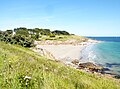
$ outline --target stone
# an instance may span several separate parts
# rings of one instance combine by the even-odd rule
[[[115,75],[117,76],[113,76],[115,77],[113,78],[120,79],[120,75]]]
[[[110,71],[110,69],[108,68],[102,68],[103,71]]]
[[[78,65],[79,64],[79,60],[76,59],[72,61],[73,64]]]
[[[95,63],[88,62],[86,63],[80,63],[78,67],[78,69],[83,69],[87,68],[89,71],[93,73],[93,72],[97,72],[102,73],[103,72],[102,68],[103,70],[103,67],[93,64]]]
[[[88,63],[80,63],[79,66],[81,68],[91,68],[96,67],[96,65],[90,62],[86,62]]]

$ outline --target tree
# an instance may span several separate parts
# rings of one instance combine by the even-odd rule
[[[5,32],[9,34],[13,34],[13,30],[6,30]]]
[[[44,33],[44,35],[50,35],[51,33],[50,29],[43,29]]]
[[[56,31],[52,31],[53,34],[58,35],[71,35],[66,31],[54,30]]]
[[[14,32],[17,32],[19,30],[27,30],[27,28],[23,27],[19,27],[21,28],[16,28],[15,27]]]
[[[29,34],[28,30],[18,30],[17,29],[16,34],[19,35],[29,36]]]

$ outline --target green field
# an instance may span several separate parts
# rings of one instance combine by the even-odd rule
[[[110,79],[109,79],[91,74],[85,73],[75,69],[65,66],[62,64],[58,62],[53,61],[40,56],[36,53],[27,48],[26,48],[19,46],[8,44],[6,44],[2,42],[0,42],[0,89],[120,89],[120,82]]]
[[[87,38],[81,36],[73,35],[55,35],[55,37],[45,36],[40,36],[42,37],[38,39],[41,40],[46,40],[59,41],[65,41],[73,39],[79,41],[83,42],[82,41],[82,40],[87,41]]]

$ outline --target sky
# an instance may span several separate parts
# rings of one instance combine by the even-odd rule
[[[35,28],[48,28],[52,30],[65,30],[69,32],[77,35],[86,36],[120,36],[120,0],[0,0],[0,30],[4,30],[18,28],[18,27]]]

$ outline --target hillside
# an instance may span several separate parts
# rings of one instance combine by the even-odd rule
[[[0,42],[0,89],[120,89],[120,82],[119,82],[116,80],[108,79],[104,77],[97,76],[93,74],[91,74],[85,73],[79,70],[74,69],[66,66],[58,62],[53,61],[45,58],[46,57],[42,57],[36,53],[27,48],[26,48],[19,46],[8,44],[3,43],[5,42]]]
[[[35,40],[40,41],[42,41],[42,43],[46,41],[50,41],[48,42],[52,41],[53,45],[55,42],[55,45],[58,40],[61,44],[62,42],[65,43],[65,41],[67,41],[71,40],[72,38],[72,44],[73,42],[75,43],[84,42],[82,41],[87,41],[88,39],[84,37],[77,36],[73,34],[68,33],[70,32],[58,30],[52,31],[49,29],[44,29],[36,28],[30,29],[23,27],[19,27],[21,28],[14,28],[14,30],[12,30],[0,31],[0,41],[7,43],[20,45],[24,47],[33,47],[35,46],[34,43]],[[67,44],[68,42],[66,42]]]

